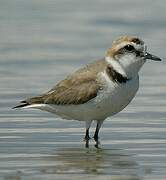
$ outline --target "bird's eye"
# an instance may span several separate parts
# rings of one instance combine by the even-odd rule
[[[126,49],[128,51],[133,51],[134,49],[135,48],[131,45],[127,45],[123,48]]]

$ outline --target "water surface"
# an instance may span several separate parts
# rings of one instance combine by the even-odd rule
[[[166,35],[165,11],[166,5],[165,0],[155,1],[149,0],[145,1],[141,0],[137,1],[128,0],[124,1],[102,0],[104,1],[94,0],[88,1],[64,0],[58,1],[46,0],[32,0],[26,1],[18,0],[6,1],[0,1],[0,80],[0,179],[5,180],[22,180],[89,179],[109,179],[118,180],[165,179],[166,175],[166,109],[165,62],[147,62],[140,73],[140,88],[136,97],[126,109],[117,115],[106,120],[100,133],[101,149],[98,150],[94,148],[94,143],[92,140],[89,150],[84,148],[84,142],[82,141],[84,134],[84,123],[75,121],[66,121],[56,117],[51,114],[37,110],[11,110],[12,107],[25,98],[39,94],[48,90],[68,74],[87,63],[104,56],[107,48],[111,46],[111,41],[122,35],[127,34],[139,36],[146,41],[150,52],[160,56],[163,60],[165,59]],[[92,128],[91,135],[95,129]]]

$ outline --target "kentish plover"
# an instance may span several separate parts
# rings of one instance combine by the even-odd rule
[[[103,122],[106,118],[115,114],[119,112],[125,108],[130,102],[134,97],[139,87],[139,76],[138,74],[140,69],[147,59],[158,61],[162,60],[158,57],[148,53],[146,46],[142,40],[136,37],[129,36],[125,36],[120,38],[113,42],[112,46],[107,52],[105,58],[94,62],[78,70],[70,75],[65,79],[60,82],[52,89],[46,93],[41,95],[24,100],[19,105],[13,108],[35,108],[54,113],[63,118],[68,119],[73,119],[81,121],[85,121],[86,125],[85,142],[86,147],[89,147],[89,129],[93,120],[97,121],[96,129],[94,135],[95,145],[97,148],[99,143],[98,138],[99,130]]]

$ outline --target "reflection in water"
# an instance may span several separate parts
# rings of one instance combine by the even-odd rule
[[[61,121],[56,120],[52,115],[45,112],[25,111],[12,111],[11,107],[24,98],[32,96],[48,90],[54,84],[79,67],[103,56],[105,51],[111,44],[112,39],[125,34],[138,35],[143,38],[150,47],[157,54],[164,58],[166,56],[165,49],[166,44],[165,37],[166,22],[165,24],[166,14],[165,9],[166,1],[159,2],[154,0],[149,6],[149,1],[140,0],[138,1],[124,0],[119,1],[109,0],[101,1],[97,0],[89,1],[68,0],[56,1],[49,0],[45,1],[37,1],[31,0],[25,1],[7,0],[1,1],[0,12],[0,21],[3,26],[0,30],[0,135],[0,179],[7,180],[60,180],[73,179],[77,180],[84,179],[92,180],[92,175],[94,180],[119,179],[124,180],[128,179],[137,180],[144,176],[151,176],[152,180],[166,179],[166,138],[165,134],[166,130],[166,88],[165,84],[166,78],[166,73],[165,62],[155,64],[151,62],[147,63],[142,70],[141,83],[141,87],[134,101],[122,112],[104,124],[103,133],[107,150],[86,149],[71,149],[76,145],[80,146],[80,139],[82,135],[80,131],[80,123]],[[124,149],[129,148],[129,155],[123,150],[110,149],[113,147]],[[138,156],[133,157],[130,152]],[[69,145],[68,149],[63,148]]]
[[[109,149],[105,150],[99,149],[75,149],[71,148],[69,149],[58,149],[55,156],[51,157],[50,161],[56,161],[58,162],[56,167],[42,169],[43,174],[44,173],[63,174],[81,174],[102,175],[109,175],[121,177],[120,179],[124,179],[122,178],[123,176],[125,180],[127,175],[129,180],[130,179],[140,179],[139,177],[139,172],[141,175],[143,174],[138,171],[140,171],[140,167],[139,166],[131,155],[127,155],[124,151],[125,150],[113,149],[109,150]]]

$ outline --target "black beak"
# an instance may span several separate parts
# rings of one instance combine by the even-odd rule
[[[161,61],[161,59],[160,58],[156,56],[146,52],[144,56],[146,60],[147,59],[148,59],[156,61]]]

